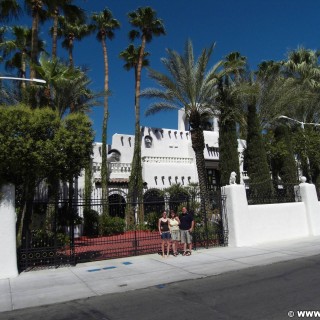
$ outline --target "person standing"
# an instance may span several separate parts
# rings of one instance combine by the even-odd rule
[[[172,245],[173,256],[176,257],[177,257],[178,253],[178,243],[180,240],[180,230],[179,228],[180,220],[179,218],[173,210],[170,211],[169,223],[169,227],[171,235]]]
[[[194,222],[193,215],[187,212],[186,206],[182,208],[182,213],[180,216],[180,232],[181,242],[183,245],[183,256],[190,256],[192,251],[192,234],[194,227]],[[188,249],[187,251],[187,247],[188,245]]]
[[[158,227],[159,231],[162,241],[161,245],[162,253],[162,258],[169,257],[170,247],[170,242],[171,236],[169,226],[169,218],[168,220],[166,211],[164,211],[162,212],[162,216],[158,221]],[[167,253],[165,256],[165,244],[167,247]]]

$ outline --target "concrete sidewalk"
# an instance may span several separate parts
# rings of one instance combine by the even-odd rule
[[[263,265],[320,254],[320,237],[310,237],[277,243],[272,243],[250,247],[233,248],[229,247],[222,247],[207,249],[199,249],[195,251],[188,257],[183,256],[164,258],[157,254],[78,264],[77,266],[35,271],[23,272],[17,278],[0,280],[0,312],[62,302],[95,296],[144,288],[152,286],[161,286],[168,283],[184,280],[196,279],[251,267]]]

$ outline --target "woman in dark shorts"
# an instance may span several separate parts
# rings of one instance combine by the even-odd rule
[[[171,236],[169,226],[169,218],[168,220],[166,211],[163,211],[162,216],[159,220],[158,223],[158,227],[159,231],[162,241],[161,247],[162,251],[162,258],[169,257],[170,248],[170,244]],[[167,247],[167,253],[165,256],[165,244]]]

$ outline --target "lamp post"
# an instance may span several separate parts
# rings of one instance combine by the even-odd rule
[[[301,127],[303,131],[304,141],[304,147],[307,164],[307,174],[309,175],[310,179],[311,180],[312,180],[311,177],[310,163],[309,158],[306,151],[306,147],[305,130],[305,125],[307,125],[320,126],[320,124],[318,123],[313,123],[303,122],[289,117],[284,115],[281,115],[277,118],[282,119],[284,119],[292,121],[296,123],[300,124]]]
[[[14,77],[0,76],[0,79],[12,80],[23,81],[27,81],[41,83],[46,83],[46,81],[42,79],[32,78],[31,79],[25,78]]]

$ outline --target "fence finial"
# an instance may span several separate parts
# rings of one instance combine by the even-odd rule
[[[305,176],[301,176],[300,179],[301,184],[302,183],[306,183],[307,178]]]
[[[231,172],[229,182],[230,186],[232,184],[236,184],[236,176],[237,176],[236,172],[232,171],[234,172]]]

